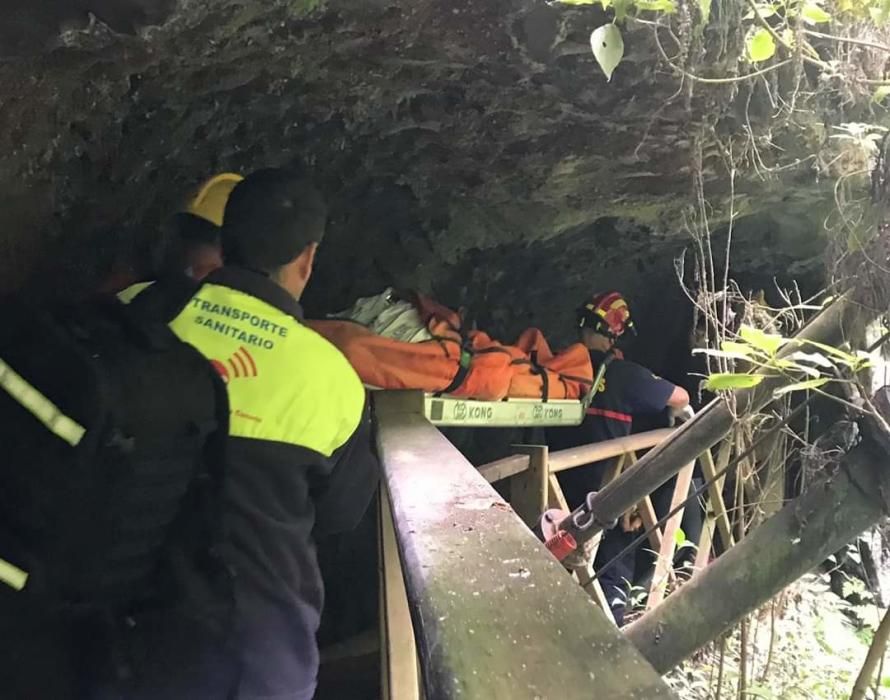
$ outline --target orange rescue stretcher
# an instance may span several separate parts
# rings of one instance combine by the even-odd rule
[[[554,354],[542,333],[534,328],[526,330],[513,345],[504,345],[479,330],[464,331],[460,315],[422,295],[414,294],[410,298],[433,339],[420,342],[405,342],[377,335],[359,323],[339,320],[309,321],[308,325],[339,348],[349,360],[365,384],[375,388],[393,390],[412,389],[432,393],[485,401],[499,401],[506,398],[526,398],[540,401],[557,400],[581,400],[589,391],[593,382],[593,371],[588,351],[582,344],[576,344]]]

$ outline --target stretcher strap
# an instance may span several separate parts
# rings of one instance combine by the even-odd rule
[[[472,354],[467,348],[461,348],[460,358],[458,368],[451,383],[440,393],[447,394],[454,392],[462,385],[469,373],[470,367],[472,363]]]
[[[464,338],[460,345],[460,352],[458,368],[449,386],[442,390],[436,393],[436,396],[453,393],[462,386],[470,371],[474,355],[479,355],[495,353],[502,353],[510,355],[509,351],[502,347],[492,347],[477,349],[472,349],[472,343],[469,338]],[[440,343],[445,349],[445,343],[453,343],[458,344],[458,341],[451,338],[437,336],[433,336],[433,340]],[[446,348],[446,355],[448,352]]]
[[[537,362],[537,351],[532,351],[529,355],[533,373],[539,375],[542,380],[541,398],[543,402],[547,403],[549,395],[549,378],[547,370]]]
[[[53,402],[17,373],[4,361],[0,358],[0,388],[4,389],[12,398],[32,414],[50,431],[73,447],[79,444],[86,431],[84,427],[63,413]]]

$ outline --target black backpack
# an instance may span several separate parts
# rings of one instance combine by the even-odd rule
[[[47,610],[122,610],[158,595],[162,587],[161,562],[171,541],[187,535],[180,530],[185,501],[199,491],[203,496],[189,501],[188,509],[207,507],[199,516],[188,512],[187,521],[201,520],[210,534],[219,479],[213,469],[222,465],[221,451],[228,415],[224,386],[207,361],[192,347],[179,341],[166,325],[145,322],[114,299],[66,308],[34,308],[15,300],[0,305],[0,587]]]

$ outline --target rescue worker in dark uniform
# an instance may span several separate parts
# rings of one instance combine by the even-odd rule
[[[579,308],[577,317],[582,343],[589,349],[594,373],[606,362],[606,369],[580,427],[547,430],[549,449],[556,451],[630,435],[634,415],[662,413],[666,408],[681,411],[689,405],[689,396],[685,390],[655,375],[647,369],[623,358],[614,344],[628,330],[634,331],[628,304],[619,292],[598,293],[590,301]],[[613,461],[606,460],[559,473],[558,478],[569,506],[573,509],[581,505],[588,493],[600,489],[604,475]],[[625,600],[622,594],[626,581],[633,581],[635,554],[631,552],[601,576],[599,580],[618,624],[623,622]],[[620,524],[605,534],[598,549],[594,569],[610,561],[635,538],[629,518],[625,517]]]
[[[242,700],[310,700],[314,694],[319,661],[316,637],[323,601],[323,589],[313,536],[354,528],[365,513],[377,485],[378,466],[371,450],[370,420],[363,385],[342,353],[303,324],[299,300],[312,271],[315,254],[325,229],[326,209],[321,196],[308,180],[276,169],[255,172],[235,187],[226,203],[222,239],[225,266],[183,295],[182,285],[153,284],[133,300],[132,305],[150,314],[166,315],[174,332],[206,356],[226,382],[230,413],[222,508],[224,531],[221,556],[234,572],[234,618],[227,643],[236,680],[228,696]]]

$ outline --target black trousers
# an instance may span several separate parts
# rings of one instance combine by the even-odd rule
[[[599,573],[598,579],[618,624],[623,624],[624,613],[633,585],[639,582],[648,582],[657,556],[649,548],[648,542],[643,542],[628,551],[624,551],[643,531],[627,533],[618,525],[605,533],[600,544],[594,564],[594,570]],[[604,475],[611,462],[606,461],[569,470],[558,477],[570,508],[576,508],[584,501],[588,492],[598,489]],[[685,508],[681,526],[688,541],[698,543],[702,532],[704,512],[697,499]],[[656,515],[659,519],[668,513],[676,482],[676,476],[653,492],[651,498]],[[675,565],[680,564],[696,555],[693,547],[684,547],[676,554]],[[690,488],[690,494],[703,484],[703,478],[695,473]]]

